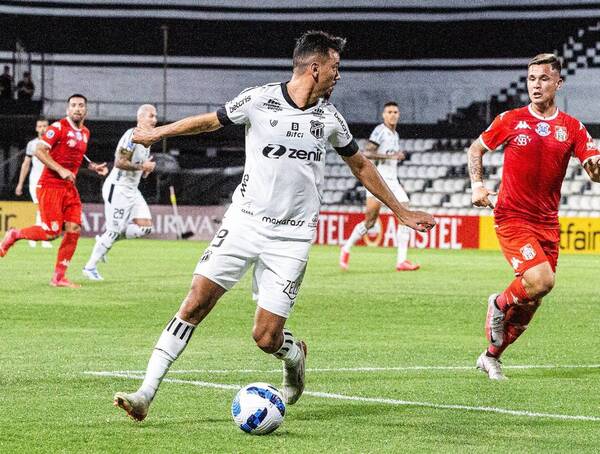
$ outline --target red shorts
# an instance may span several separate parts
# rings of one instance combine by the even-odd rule
[[[556,270],[560,245],[560,229],[545,229],[521,222],[517,223],[501,223],[495,227],[500,246],[505,257],[515,271],[515,275],[521,275],[527,270],[546,261],[548,261],[554,273]]]
[[[69,222],[81,225],[82,206],[79,194],[76,188],[72,183],[65,187],[38,187],[36,192],[38,197],[40,214],[43,229],[57,233],[62,232],[63,223]]]

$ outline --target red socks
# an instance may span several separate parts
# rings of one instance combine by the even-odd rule
[[[23,228],[17,231],[18,239],[24,239],[36,241],[44,241],[49,240],[49,236],[47,232],[43,228],[39,226],[30,226],[32,227]]]
[[[508,346],[514,342],[527,328],[529,323],[533,317],[538,307],[538,304],[529,304],[525,305],[511,306],[506,313],[504,329],[504,339],[502,345],[498,347],[491,345],[487,348],[488,355],[498,358]]]
[[[78,241],[80,234],[79,232],[65,232],[65,233],[59,248],[58,253],[55,269],[56,274],[60,276],[64,276],[76,249]]]
[[[506,313],[509,308],[515,305],[520,305],[528,303],[532,301],[522,283],[522,277],[515,278],[510,285],[497,297],[496,302],[497,307],[503,312]]]

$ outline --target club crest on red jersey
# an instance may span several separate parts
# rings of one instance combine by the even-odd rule
[[[536,255],[535,249],[533,248],[531,244],[527,244],[521,248],[520,247],[520,251],[522,255],[525,260],[532,260]]]
[[[568,135],[567,128],[563,126],[555,126],[555,136],[556,140],[560,142],[564,142],[568,139]]]
[[[543,137],[545,137],[551,134],[551,130],[549,124],[545,122],[539,122],[536,126],[535,130],[537,134]]]

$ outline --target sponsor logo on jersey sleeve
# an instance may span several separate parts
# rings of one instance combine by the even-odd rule
[[[539,122],[536,126],[535,130],[538,135],[542,137],[545,137],[551,134],[551,129],[549,124],[545,122]]]
[[[555,126],[555,137],[557,141],[561,142],[565,142],[568,138],[568,132],[566,127],[562,126]]]
[[[251,96],[248,95],[242,99],[237,100],[236,102],[231,102],[233,103],[228,105],[228,109],[230,114],[233,113],[241,107],[251,100]]]

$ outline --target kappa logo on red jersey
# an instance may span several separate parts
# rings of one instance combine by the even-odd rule
[[[519,146],[526,146],[531,142],[531,138],[526,134],[519,134],[514,140],[515,144]]]
[[[526,121],[522,120],[521,120],[514,129],[516,130],[519,129],[531,129],[531,128]]]
[[[70,139],[67,143],[68,146],[72,148],[76,146],[77,142],[76,140],[72,139]]]
[[[533,248],[531,244],[527,244],[521,248],[520,247],[520,251],[522,255],[525,260],[532,260],[536,255],[535,249]]]
[[[568,138],[568,132],[566,127],[560,126],[555,126],[555,137],[557,141],[561,142],[565,142]]]
[[[545,122],[539,122],[537,125],[535,130],[537,134],[543,137],[545,137],[551,134],[551,129],[549,124]]]

